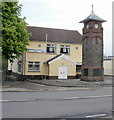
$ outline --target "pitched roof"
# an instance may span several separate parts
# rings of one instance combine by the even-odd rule
[[[30,41],[46,41],[46,33],[47,35],[47,42],[55,42],[70,43],[82,43],[82,36],[79,32],[74,30],[70,30],[58,29],[50,28],[36,27],[28,26],[27,30],[29,30],[27,31],[33,35],[30,37]]]
[[[87,22],[91,20],[102,22],[106,22],[106,20],[104,20],[95,14],[93,10],[93,6],[92,5],[92,10],[90,15],[88,17],[78,23],[82,23]]]
[[[57,55],[53,57],[45,62],[46,64],[50,64],[48,63],[55,59],[62,55],[63,54],[58,54],[60,55]]]
[[[60,55],[55,56],[52,58],[46,61],[45,64],[49,64],[57,60],[62,60],[62,59],[73,62],[75,64],[77,63],[71,59],[67,56],[63,54],[58,54]]]

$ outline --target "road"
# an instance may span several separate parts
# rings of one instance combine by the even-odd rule
[[[3,92],[3,96],[2,107],[3,118],[82,118],[101,117],[111,117],[112,105],[112,88],[110,87],[99,87],[101,88],[87,89],[81,89],[81,88],[76,90],[76,89],[72,90],[46,91],[26,92]]]

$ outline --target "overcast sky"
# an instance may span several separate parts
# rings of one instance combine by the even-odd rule
[[[79,31],[82,35],[82,32],[83,24],[79,23],[80,21],[84,19],[88,16],[90,15],[92,7],[90,6],[93,5],[94,5],[94,11],[96,14],[97,15],[103,19],[107,20],[107,22],[103,23],[104,31],[104,54],[107,55],[112,55],[112,4],[113,0],[19,0],[19,3],[23,5],[21,15],[22,13],[22,17],[26,16],[26,21],[29,25],[30,26],[46,27],[51,28],[55,28],[73,30],[75,30]]]

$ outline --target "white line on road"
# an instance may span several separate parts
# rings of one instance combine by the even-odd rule
[[[102,95],[100,96],[89,96],[75,97],[69,97],[61,99],[63,100],[67,100],[80,99],[87,99],[98,98],[111,97],[113,96],[111,95]],[[35,98],[31,98],[29,99],[23,99],[9,100],[0,100],[0,103],[9,102],[27,102],[31,101],[35,101],[39,100]]]
[[[107,114],[99,114],[95,115],[91,115],[85,117],[87,118],[98,117],[102,117],[106,115]]]
[[[0,100],[0,104],[2,102],[9,102],[9,100]]]
[[[77,99],[84,99],[97,98],[110,97],[112,97],[112,95],[101,95],[99,96],[88,96],[76,97],[70,97],[64,98],[64,100],[68,100]]]
[[[36,101],[36,99],[19,99],[15,100],[0,100],[0,103],[7,102],[23,102],[32,101]]]

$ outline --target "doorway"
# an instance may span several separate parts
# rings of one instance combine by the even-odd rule
[[[67,66],[59,66],[58,69],[58,79],[67,79]]]

